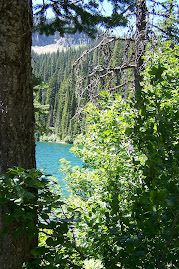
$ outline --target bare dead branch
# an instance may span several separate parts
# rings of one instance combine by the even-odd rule
[[[150,0],[150,2],[155,3],[153,4],[159,5],[165,9],[167,10],[167,7],[162,3],[155,0]]]
[[[165,18],[170,18],[170,20],[174,22],[178,22],[178,19],[177,19],[173,17],[174,18],[170,17],[169,16],[169,15],[165,13],[155,12],[149,12],[149,15],[152,15]],[[178,13],[174,14],[172,15],[178,15],[176,14]]]
[[[94,76],[98,74],[99,75],[99,79],[100,78],[103,78],[112,74],[113,73],[121,72],[122,71],[128,69],[135,68],[135,65],[134,64],[128,65],[127,64],[113,68],[108,68],[102,67],[101,69],[97,70],[96,70],[90,74],[89,75],[88,77],[90,77]],[[100,75],[99,74],[101,73],[105,71],[106,73],[102,75]]]
[[[107,91],[112,92],[123,87],[127,84],[135,82],[133,81],[135,80],[131,80],[127,81],[121,84],[109,89],[109,90]]]
[[[151,2],[162,7],[166,10],[168,10],[167,6],[163,3],[155,0],[150,0],[150,2]],[[176,8],[178,8],[178,4],[176,4]]]
[[[107,41],[105,37],[99,44],[98,44],[94,47],[88,50],[87,50],[74,62],[72,67],[73,67],[79,62],[87,55],[88,55],[95,50],[101,47],[104,47],[113,42],[118,41],[116,40],[125,41],[129,41],[134,42],[134,39],[132,38],[124,38],[113,36],[111,36],[107,38]]]

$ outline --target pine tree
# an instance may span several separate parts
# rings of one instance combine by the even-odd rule
[[[179,7],[177,7],[177,2],[174,0],[169,0],[163,2],[166,7],[165,12],[165,17],[164,15],[163,20],[159,25],[159,27],[162,32],[162,39],[164,38],[167,40],[173,41],[175,44],[175,42],[179,42],[179,20],[178,22],[179,14],[177,19],[176,15],[177,11],[178,13]]]
[[[32,23],[32,10],[31,1],[28,0],[18,1],[11,0],[5,1],[0,0],[0,7],[1,11],[0,22],[0,38],[1,42],[0,51],[0,135],[0,174],[5,173],[10,167],[19,166],[27,169],[36,168],[35,159],[34,123],[33,98],[32,80],[31,67],[31,45]],[[11,206],[11,202],[8,204],[0,204],[0,235],[8,227],[8,231],[0,241],[0,265],[1,269],[21,269],[23,262],[32,259],[31,251],[37,244],[37,237],[28,238],[27,231],[22,232],[15,240],[14,233],[19,227],[19,222],[15,221],[8,223],[5,222],[5,217],[3,212],[10,212]]]

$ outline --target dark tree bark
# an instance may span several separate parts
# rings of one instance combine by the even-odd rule
[[[146,5],[146,0],[137,0],[136,3],[136,29],[135,48],[135,64],[134,75],[135,93],[135,97],[137,104],[137,108],[140,108],[142,105],[140,95],[141,91],[141,87],[140,83],[143,81],[143,77],[141,73],[144,69],[144,61],[143,56],[145,55],[146,31],[146,14],[147,10]]]
[[[31,46],[32,24],[32,5],[31,0],[0,0],[0,86],[0,173],[6,172],[8,168],[18,166],[27,169],[35,168],[35,152],[34,129],[33,91],[32,87],[31,60]],[[8,233],[3,239],[0,245],[0,269],[21,269],[23,262],[31,258],[30,251],[37,243],[37,238],[29,239],[25,233],[20,235],[18,239],[13,240],[13,233],[19,223],[13,223],[9,225]],[[0,233],[5,225],[2,213],[0,216]],[[9,210],[7,206],[0,205],[0,212]]]

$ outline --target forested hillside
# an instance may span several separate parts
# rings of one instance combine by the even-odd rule
[[[80,67],[75,66],[73,70],[72,64],[81,56],[84,51],[92,49],[97,43],[92,44],[94,45],[80,47],[77,49],[73,47],[65,51],[49,54],[43,54],[39,55],[34,53],[32,55],[32,60],[33,72],[36,77],[40,77],[42,81],[46,83],[45,86],[39,88],[35,95],[35,100],[42,105],[46,105],[46,113],[36,115],[36,120],[37,124],[43,126],[46,131],[45,134],[41,131],[38,130],[36,136],[37,140],[54,141],[58,141],[60,140],[68,142],[72,142],[76,135],[84,131],[85,129],[85,120],[79,110],[79,105],[81,110],[92,97],[89,86],[88,88],[89,80],[89,74],[94,67],[99,67],[106,62],[106,67],[110,67],[114,68],[120,65],[123,58],[122,53],[123,55],[124,42],[117,41],[109,47],[108,57],[105,56],[106,52],[102,52],[99,50],[94,50],[80,63]],[[121,78],[117,72],[115,78],[98,81],[98,87],[96,91],[99,93],[103,89],[104,85],[106,90],[119,84]],[[82,97],[78,92],[79,80],[81,90],[86,88],[85,93]],[[126,89],[122,89],[122,91],[126,91]]]
[[[76,108],[76,102],[75,93],[72,88],[71,77],[71,64],[74,59],[79,56],[80,51],[71,49],[66,52],[63,51],[59,53],[48,54],[42,55],[33,54],[33,71],[36,76],[40,76],[43,81],[47,83],[46,87],[39,90],[36,94],[36,100],[41,104],[45,105],[49,105],[48,113],[42,115],[38,115],[36,121],[40,120],[46,128],[50,128],[51,133],[55,134],[56,136],[54,140],[58,139],[59,140],[64,139],[67,135],[71,133],[70,126],[70,119],[74,116]],[[75,134],[79,131],[77,126],[73,133]],[[41,135],[39,132],[37,136]],[[45,137],[42,139],[48,139]]]

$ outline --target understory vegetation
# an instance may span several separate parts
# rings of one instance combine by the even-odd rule
[[[162,42],[160,49],[148,52],[145,58],[145,68],[140,96],[142,103],[140,109],[136,109],[136,101],[132,98],[125,99],[119,94],[101,93],[101,101],[97,105],[89,103],[85,110],[87,130],[85,134],[81,134],[78,138],[83,147],[74,146],[73,150],[84,162],[83,168],[71,167],[67,160],[61,160],[62,170],[65,174],[69,185],[70,197],[62,201],[57,184],[52,179],[53,184],[49,185],[48,180],[37,171],[27,171],[20,169],[11,169],[0,179],[0,200],[1,204],[12,203],[12,212],[6,215],[7,222],[22,221],[22,225],[18,227],[15,236],[20,232],[28,232],[29,237],[39,234],[39,246],[32,251],[34,262],[24,265],[24,268],[84,268],[88,269],[141,268],[179,268],[179,247],[177,242],[179,229],[178,222],[179,214],[178,201],[179,193],[178,188],[179,156],[178,141],[179,133],[178,122],[179,114],[178,110],[179,104],[179,71],[178,62],[179,48],[177,44],[172,47],[170,43]],[[38,212],[38,221],[34,223],[34,212]],[[39,191],[38,197],[34,189]]]
[[[103,94],[103,99],[98,107],[90,104],[86,111],[88,123],[88,132],[80,137],[84,149],[73,148],[74,152],[82,158],[85,164],[83,169],[70,168],[68,162],[62,161],[70,185],[71,195],[67,202],[74,211],[78,210],[81,221],[76,225],[78,242],[86,256],[101,261],[100,268],[178,268],[179,247],[177,242],[179,210],[178,205],[178,169],[179,165],[178,138],[179,131],[178,124],[178,111],[179,99],[178,86],[179,70],[177,65],[178,45],[173,50],[168,43],[154,53],[148,52],[141,93],[141,97],[143,105],[138,111],[133,101],[124,101],[120,96],[116,96],[114,100],[111,100],[109,94]]]

